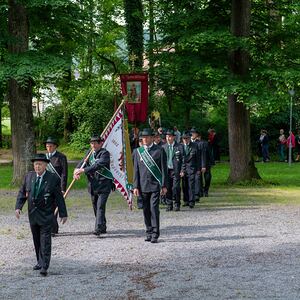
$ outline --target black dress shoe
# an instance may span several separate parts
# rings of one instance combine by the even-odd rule
[[[194,203],[190,203],[189,206],[191,209],[194,208],[195,204]]]
[[[41,268],[42,267],[38,264],[34,266],[33,269],[34,270],[40,270]]]
[[[180,211],[180,207],[178,206],[177,205],[174,209],[174,211]]]
[[[41,275],[45,277],[49,274],[48,273],[46,269],[42,268],[40,272],[40,276]]]
[[[158,243],[158,237],[156,236],[152,236],[151,241],[151,243]]]
[[[101,233],[100,230],[96,230],[92,232],[94,233],[93,234],[97,236],[100,236]]]
[[[145,241],[150,242],[152,238],[152,236],[151,235],[147,235],[145,239]]]
[[[200,198],[199,197],[195,197],[195,202],[199,202]]]
[[[184,202],[183,205],[183,207],[185,207],[189,206],[188,202]]]

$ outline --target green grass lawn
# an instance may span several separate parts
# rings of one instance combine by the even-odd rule
[[[256,185],[252,183],[240,185],[231,185],[226,183],[229,172],[229,163],[220,163],[212,168],[212,181],[209,198],[201,198],[200,204],[196,204],[196,210],[198,206],[201,209],[223,209],[226,207],[234,207],[263,205],[274,204],[283,204],[300,205],[300,178],[298,175],[300,172],[300,163],[294,163],[291,167],[286,163],[270,162],[272,163],[257,163],[256,165],[263,181],[257,183]],[[80,180],[76,181],[71,191],[72,195],[71,199],[67,199],[67,206],[76,209],[80,209],[86,207],[90,207],[90,200],[87,192],[82,196],[76,196],[76,191],[80,189],[87,189],[87,184],[86,177],[82,176]],[[9,186],[12,175],[12,166],[0,166],[0,190],[13,189],[17,192],[17,188]],[[118,193],[111,193],[108,205],[108,209],[127,209],[127,204]],[[1,211],[12,208],[15,200],[8,196],[1,196],[0,209]],[[74,166],[69,165],[69,184],[72,180],[72,175]]]

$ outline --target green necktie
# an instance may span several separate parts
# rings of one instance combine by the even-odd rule
[[[35,183],[34,190],[34,198],[36,198],[38,194],[40,186],[41,178],[42,177],[38,176]]]
[[[187,156],[188,154],[189,148],[187,144],[184,145],[185,153]]]
[[[93,155],[96,153],[93,152],[90,157],[89,160],[90,165],[93,165],[95,160],[95,156]]]
[[[168,167],[169,169],[173,169],[173,160],[172,162],[173,156],[173,149],[172,145],[168,145]]]

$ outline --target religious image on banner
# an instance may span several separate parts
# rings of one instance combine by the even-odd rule
[[[113,177],[113,180],[117,190],[121,193],[126,200],[130,208],[132,208],[132,182],[129,182],[128,174],[127,170],[128,160],[131,156],[130,147],[126,146],[126,138],[124,128],[124,112],[122,107],[115,114],[115,116],[110,122],[107,127],[107,129],[103,132],[102,137],[104,138],[104,142],[103,147],[110,152],[110,171]]]
[[[127,84],[127,102],[130,103],[141,103],[141,82],[139,81],[128,81]]]
[[[139,123],[143,123],[147,121],[148,111],[148,98],[149,94],[148,89],[148,75],[145,71],[144,73],[136,73],[120,74],[121,86],[122,95],[126,100],[125,107],[126,107],[128,122],[134,124]]]

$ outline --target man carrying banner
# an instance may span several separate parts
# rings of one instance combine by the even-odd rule
[[[81,174],[85,173],[87,177],[89,183],[88,190],[91,195],[92,202],[95,216],[96,217],[94,234],[98,235],[106,233],[106,219],[105,215],[106,205],[107,200],[112,188],[112,175],[110,171],[110,153],[106,149],[102,148],[104,140],[100,135],[95,135],[90,138],[90,145],[93,151],[86,163],[84,168],[81,168],[85,161],[85,158],[79,163],[74,171],[74,179],[78,180]],[[89,154],[87,152],[86,156]]]
[[[62,153],[57,151],[58,143],[54,138],[50,137],[49,136],[45,142],[45,146],[47,151],[46,156],[50,161],[47,166],[47,170],[54,174],[59,178],[60,182],[61,190],[63,194],[65,193],[67,185],[68,170],[67,157],[63,154]],[[59,226],[57,220],[57,214],[53,216],[52,236],[55,236],[58,232]],[[57,206],[55,203],[53,209],[55,210]]]
[[[160,194],[166,194],[167,190],[167,164],[165,151],[153,143],[153,135],[151,129],[148,128],[143,130],[140,134],[143,142],[143,146],[138,148],[133,154],[134,170],[134,195],[137,196],[141,195],[143,200],[143,208],[144,220],[146,228],[146,237],[145,241],[148,241],[152,243],[157,243],[160,234],[159,227],[159,204]]]

